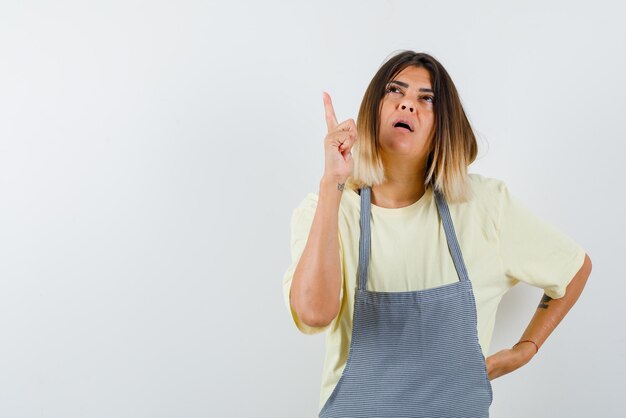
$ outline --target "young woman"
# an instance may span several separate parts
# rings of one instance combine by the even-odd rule
[[[378,70],[364,94],[357,120],[337,121],[329,95],[323,93],[328,132],[324,141],[325,167],[318,194],[309,193],[292,215],[292,264],[283,277],[285,302],[299,330],[308,334],[326,331],[326,353],[320,396],[320,417],[488,417],[493,395],[490,381],[527,364],[577,300],[590,273],[592,264],[582,247],[535,215],[511,195],[503,181],[467,172],[477,153],[477,144],[453,82],[442,65],[429,54],[404,51],[393,56]],[[546,291],[529,325],[512,347],[485,358],[491,339],[497,307],[503,295],[521,280]]]

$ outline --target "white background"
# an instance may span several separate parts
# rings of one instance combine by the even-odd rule
[[[355,116],[369,79],[390,54],[401,49],[429,52],[442,62],[454,80],[479,139],[480,155],[469,171],[505,180],[514,195],[585,248],[593,261],[593,272],[580,299],[530,364],[494,381],[493,417],[615,417],[623,410],[626,340],[624,321],[624,179],[626,33],[623,6],[616,2],[376,1],[331,2],[81,1],[28,2],[6,0],[0,6],[0,417],[316,417],[323,357],[323,335],[305,336],[297,331],[282,300],[282,277],[289,264],[290,213],[310,190],[316,192],[323,169],[324,120],[321,90],[331,92],[339,121]],[[541,298],[542,290],[520,284],[502,300],[490,355],[517,342]]]

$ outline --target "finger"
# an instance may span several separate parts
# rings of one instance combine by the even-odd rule
[[[356,141],[356,138],[352,136],[348,136],[346,137],[342,137],[337,140],[336,144],[339,151],[343,152],[351,149]]]
[[[356,137],[350,136],[347,138],[340,144],[339,149],[342,151],[351,149],[354,144],[356,141]]]
[[[325,111],[325,117],[327,125],[328,132],[335,130],[338,124],[335,114],[331,99],[328,93],[323,92],[323,99]]]
[[[330,144],[335,144],[337,147],[352,140],[353,141],[357,135],[355,131],[345,131],[337,130],[327,135],[327,138]]]
[[[345,121],[336,126],[335,130],[348,131],[356,131],[356,125],[353,119],[349,119]]]

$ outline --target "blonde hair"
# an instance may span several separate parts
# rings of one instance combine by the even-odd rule
[[[345,184],[354,189],[383,183],[385,179],[385,172],[380,154],[379,142],[380,108],[387,84],[405,68],[411,66],[426,68],[430,74],[432,87],[434,91],[434,132],[426,165],[425,185],[442,192],[449,203],[456,203],[468,200],[471,195],[467,167],[475,160],[477,153],[477,141],[461,103],[456,87],[444,67],[433,57],[427,54],[407,50],[394,55],[381,66],[371,81],[363,97],[357,119],[358,141],[353,145],[354,171]]]

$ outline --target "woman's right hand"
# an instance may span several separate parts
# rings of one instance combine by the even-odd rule
[[[357,129],[355,121],[350,118],[338,124],[335,114],[331,99],[327,92],[323,92],[323,98],[328,132],[324,140],[325,158],[325,164],[324,175],[325,177],[334,179],[343,184],[352,173],[354,165],[351,150],[357,139]]]

